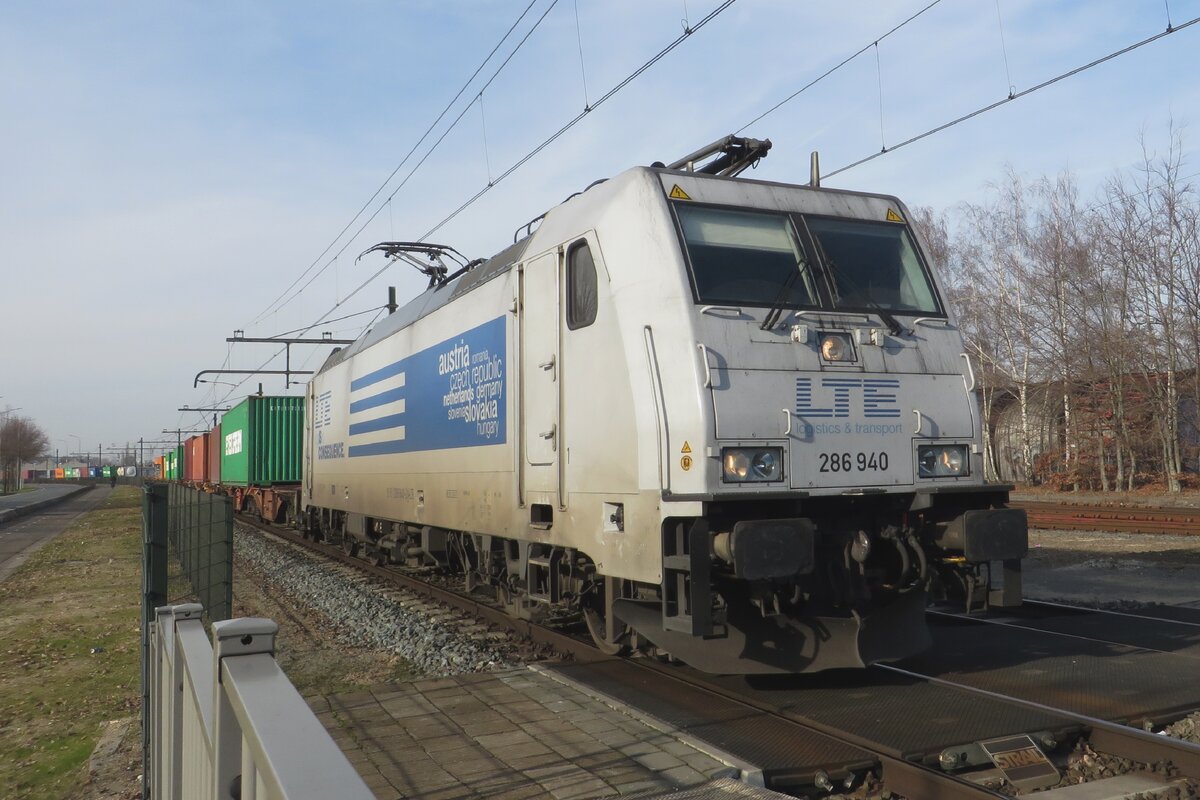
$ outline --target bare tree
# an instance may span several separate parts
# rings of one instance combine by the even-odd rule
[[[3,475],[3,491],[15,491],[23,463],[34,461],[45,453],[49,443],[48,437],[33,421],[26,417],[10,416],[0,427],[0,471]]]
[[[1141,388],[1153,411],[1151,432],[1157,440],[1163,476],[1170,491],[1179,491],[1184,464],[1181,437],[1181,377],[1189,373],[1193,401],[1200,397],[1200,387],[1196,382],[1196,346],[1200,341],[1200,264],[1198,259],[1196,195],[1180,176],[1184,167],[1182,133],[1172,125],[1168,152],[1161,158],[1152,153],[1142,136],[1143,161],[1131,175],[1117,175],[1105,187],[1108,200],[1102,225],[1108,255],[1129,270],[1130,332],[1140,344],[1130,352],[1130,369],[1140,378]]]
[[[1044,419],[1039,419],[1034,404],[1040,396],[1030,390],[1044,381],[1040,313],[1033,284],[1035,254],[1028,207],[1029,191],[1020,177],[1010,169],[1004,183],[995,187],[996,198],[984,204],[962,206],[963,225],[954,250],[958,267],[956,301],[961,305],[963,328],[973,355],[979,359],[983,373],[990,376],[992,390],[1002,387],[1011,392],[1018,405],[1018,475],[1022,481],[1037,482],[1040,478],[1034,466],[1043,449]],[[991,416],[991,402],[986,412]]]

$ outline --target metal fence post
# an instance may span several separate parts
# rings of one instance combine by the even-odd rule
[[[142,655],[141,671],[143,764],[149,766],[151,762],[151,697],[153,673],[152,666],[156,648],[152,647],[152,636],[157,623],[156,609],[167,603],[167,508],[165,486],[157,484],[143,488],[143,539],[141,639]],[[149,768],[143,770],[142,798],[149,797]]]
[[[233,579],[234,545],[233,541],[234,519],[232,500],[226,496],[219,496],[221,515],[220,516],[223,546],[220,551],[218,563],[228,565],[222,573],[223,581],[223,592],[222,600],[224,609],[223,618],[233,617]]]
[[[254,780],[254,775],[243,774],[243,736],[241,728],[228,696],[221,686],[222,676],[221,663],[223,658],[262,654],[274,656],[278,624],[262,617],[217,621],[212,624],[214,674],[217,684],[214,696],[214,785],[219,796],[234,796],[232,789],[235,782]],[[246,796],[246,789],[253,784],[241,787],[236,796]]]
[[[164,703],[170,692],[167,676],[170,676],[170,666],[167,662],[168,646],[173,625],[172,608],[165,606],[156,609],[151,635],[150,689],[149,706],[143,710],[143,734],[150,733],[150,742],[144,753],[142,799],[169,800],[165,787],[166,776],[163,769],[165,753],[169,752],[165,746],[169,720],[164,709]]]
[[[165,756],[159,764],[163,779],[162,788],[166,794],[155,796],[176,800],[182,797],[184,772],[183,753],[184,731],[184,674],[187,668],[185,657],[179,644],[177,633],[181,623],[201,624],[203,606],[193,603],[164,608],[170,618],[164,644],[171,654],[160,708],[166,715],[161,732]]]

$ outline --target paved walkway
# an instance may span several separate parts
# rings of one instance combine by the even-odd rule
[[[4,580],[34,552],[61,533],[81,515],[94,509],[106,499],[112,490],[107,486],[98,486],[93,489],[22,517],[0,525],[0,581]],[[29,497],[40,493],[30,492],[13,497]],[[49,499],[45,494],[31,502]],[[60,490],[67,487],[45,487],[49,490]],[[61,495],[57,492],[53,492],[54,498]]]
[[[0,496],[0,510],[15,509],[48,500],[59,498],[78,490],[80,486],[73,484],[54,484],[52,485],[39,485],[31,491],[24,491],[8,495]]]
[[[309,703],[372,790],[381,798],[418,797],[429,800],[554,798],[568,800],[648,793],[658,796],[677,790],[707,785],[714,780],[741,774],[718,755],[703,753],[662,726],[617,710],[574,687],[535,669],[515,669],[510,671],[388,685],[369,691],[309,698]],[[739,784],[739,796],[780,797],[774,793]]]

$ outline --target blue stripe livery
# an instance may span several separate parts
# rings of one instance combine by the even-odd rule
[[[401,453],[503,444],[506,440],[507,396],[507,319],[501,316],[452,338],[351,380],[349,404],[349,457],[368,457]],[[403,386],[370,393],[373,385],[403,375]],[[392,437],[384,441],[368,441],[367,436],[393,430]]]
[[[351,415],[356,413],[392,403],[404,397],[405,391],[404,387],[400,387],[382,392],[375,395],[351,402],[349,408]]]

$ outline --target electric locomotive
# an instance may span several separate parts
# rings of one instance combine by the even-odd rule
[[[1020,564],[1028,546],[1025,512],[1006,507],[1008,488],[983,481],[980,417],[971,366],[944,293],[903,204],[895,197],[819,187],[758,181],[736,176],[766,154],[770,142],[728,137],[671,165],[634,168],[573,196],[526,227],[514,244],[490,259],[467,263],[450,248],[424,243],[387,242],[373,249],[417,265],[431,277],[429,289],[327,360],[308,385],[303,498],[307,528],[384,561],[461,569],[468,587],[492,592],[523,617],[576,614],[603,650],[666,653],[705,671],[731,673],[799,673],[900,659],[930,646],[924,613],[931,599],[959,602],[969,609],[1020,603]]]

